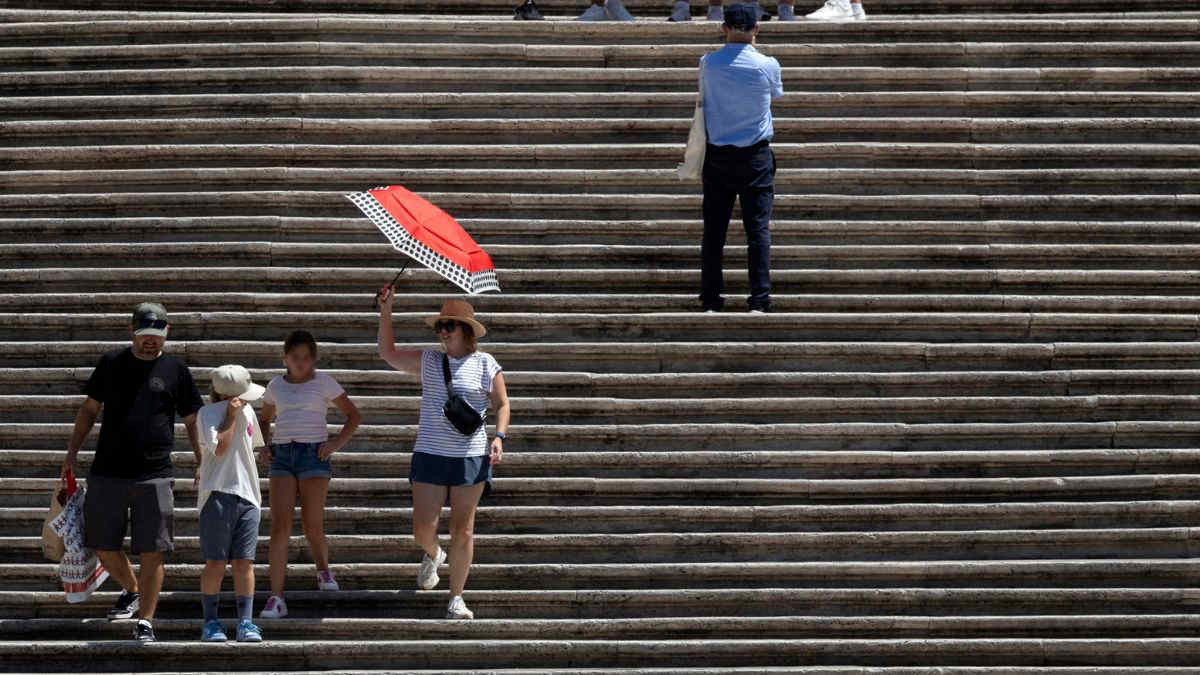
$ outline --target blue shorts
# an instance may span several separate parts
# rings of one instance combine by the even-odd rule
[[[321,443],[290,442],[279,444],[270,444],[269,449],[272,457],[269,472],[269,477],[285,477],[290,476],[299,479],[318,478],[322,477],[329,478],[332,474],[332,466],[330,460],[320,460],[316,452]]]
[[[260,518],[260,508],[243,498],[229,493],[215,491],[210,494],[200,512],[200,545],[205,560],[221,561],[242,560],[254,561],[258,541]]]
[[[449,457],[422,452],[414,452],[412,455],[409,481],[452,487],[485,483],[484,496],[490,493],[492,477],[489,455],[465,457]]]

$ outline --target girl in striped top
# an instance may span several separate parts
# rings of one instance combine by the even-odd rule
[[[492,466],[501,462],[511,414],[502,368],[491,355],[478,350],[476,342],[487,330],[474,316],[473,306],[462,300],[446,300],[439,315],[425,319],[425,323],[434,329],[443,349],[403,350],[395,348],[392,320],[393,288],[389,285],[380,291],[380,316],[378,346],[381,357],[398,371],[421,375],[422,397],[417,438],[413,449],[410,476],[413,499],[413,535],[424,554],[417,580],[418,588],[433,589],[440,580],[436,570],[448,557],[438,543],[437,529],[440,512],[448,497],[451,503],[450,594],[447,619],[473,619],[462,598],[473,555],[473,525],[478,502],[490,487]],[[485,419],[490,405],[496,412],[496,434],[489,445],[485,424],[470,434],[462,434],[445,417],[441,408],[448,398],[442,367],[443,355],[448,360],[452,389]]]

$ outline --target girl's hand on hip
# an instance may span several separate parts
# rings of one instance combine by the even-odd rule
[[[317,450],[318,458],[323,461],[327,460],[336,452],[340,450],[344,447],[344,444],[334,440],[320,444]]]

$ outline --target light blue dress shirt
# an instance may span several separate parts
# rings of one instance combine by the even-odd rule
[[[771,140],[774,135],[771,101],[782,96],[781,67],[777,59],[760,54],[751,44],[729,43],[722,48],[701,58],[701,83],[704,99],[704,112],[709,143],[715,145],[729,145],[747,147],[764,140]]]

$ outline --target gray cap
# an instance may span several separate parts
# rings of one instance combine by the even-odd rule
[[[213,371],[211,379],[213,390],[223,396],[240,398],[246,401],[255,401],[262,397],[265,392],[265,388],[252,382],[250,373],[242,365],[221,365]]]
[[[138,305],[133,313],[132,324],[135,336],[140,335],[153,335],[163,337],[167,337],[167,314],[163,306],[157,303],[146,302]]]

